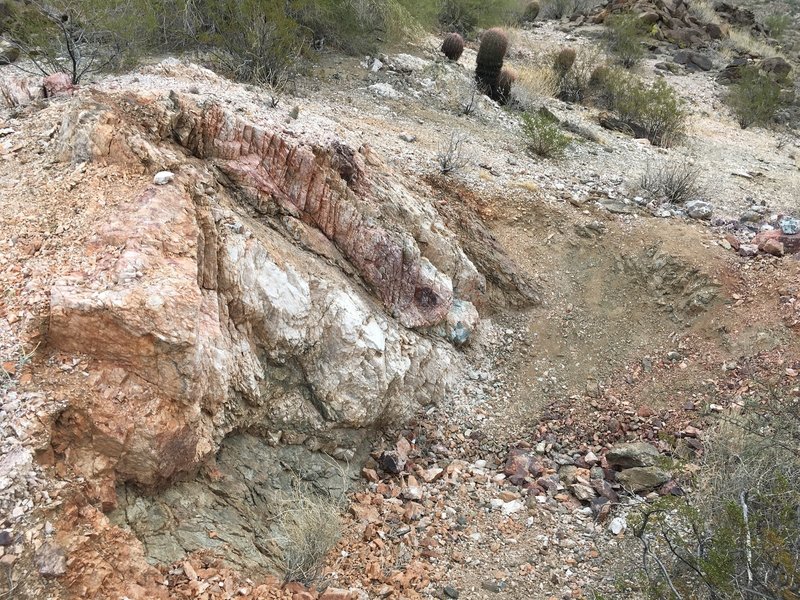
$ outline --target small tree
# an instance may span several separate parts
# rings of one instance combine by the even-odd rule
[[[643,28],[638,18],[632,14],[610,15],[605,21],[608,28],[607,42],[610,52],[615,55],[620,64],[628,69],[634,66],[644,57],[644,50],[642,46]]]
[[[40,74],[47,75],[60,72],[69,74],[72,83],[77,84],[88,74],[109,69],[118,64],[121,56],[121,40],[115,32],[102,26],[106,8],[90,1],[58,0],[48,3],[32,0],[27,4],[18,6],[8,23],[8,32],[14,44]],[[24,70],[25,66],[17,65]]]

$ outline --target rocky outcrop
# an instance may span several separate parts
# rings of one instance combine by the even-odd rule
[[[61,160],[113,162],[133,172],[170,170],[176,176],[130,191],[130,197],[120,199],[111,222],[100,222],[86,236],[85,252],[92,269],[52,286],[48,341],[52,349],[87,355],[91,361],[84,393],[59,416],[52,448],[95,485],[94,493],[108,509],[116,503],[114,484],[119,480],[156,487],[203,464],[231,431],[258,431],[276,442],[300,444],[345,460],[351,457],[363,427],[410,416],[418,407],[442,399],[452,383],[454,356],[450,342],[465,343],[475,327],[486,282],[430,203],[411,194],[367,147],[356,151],[342,144],[318,145],[295,142],[274,128],[257,127],[211,103],[200,105],[181,97],[157,95],[116,97],[83,94],[68,107],[59,134],[58,156]]]

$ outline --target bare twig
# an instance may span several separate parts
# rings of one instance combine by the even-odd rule
[[[464,155],[463,146],[466,138],[461,134],[452,131],[449,137],[447,143],[440,144],[436,159],[441,173],[446,175],[464,168],[469,162],[468,158]]]

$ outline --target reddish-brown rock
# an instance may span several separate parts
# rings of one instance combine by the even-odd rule
[[[762,251],[779,256],[781,244],[785,254],[795,254],[800,253],[800,234],[784,234],[780,229],[776,229],[759,233],[751,242],[757,245]]]

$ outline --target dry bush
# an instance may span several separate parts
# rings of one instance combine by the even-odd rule
[[[587,48],[582,48],[577,51],[575,60],[570,69],[559,75],[557,97],[567,102],[578,103],[586,101],[591,96],[591,77],[596,70],[607,62],[606,57],[596,46]]]
[[[296,483],[291,492],[285,492],[277,496],[278,511],[276,516],[274,541],[282,551],[278,562],[286,582],[296,581],[308,586],[320,578],[326,556],[335,546],[342,534],[342,525],[340,516],[341,504],[331,499],[302,490]]]
[[[659,164],[648,163],[645,170],[640,178],[639,184],[640,188],[654,197],[672,204],[682,204],[694,199],[699,199],[705,196],[705,187],[701,181],[702,170],[699,166],[693,165],[684,159],[674,161],[666,161]]]
[[[440,173],[444,175],[450,174],[461,170],[469,163],[469,159],[464,150],[463,146],[466,140],[465,136],[456,132],[452,132],[445,142],[440,143],[435,159]]]
[[[73,84],[78,84],[85,76],[115,68],[122,63],[123,38],[109,26],[107,7],[97,1],[55,0],[49,2],[31,1],[10,5],[6,9],[10,14],[4,25],[5,33],[13,40],[12,44],[33,66],[29,72],[25,62],[15,63],[16,67],[27,72],[48,75],[60,72],[68,74]]]
[[[541,104],[542,99],[555,97],[559,91],[559,77],[550,66],[539,66],[530,68],[524,68],[518,71],[518,76],[511,88],[510,97],[510,105],[523,110],[530,110]]]
[[[539,19],[561,19],[572,15],[579,12],[587,11],[599,3],[594,0],[542,0],[540,6]]]

